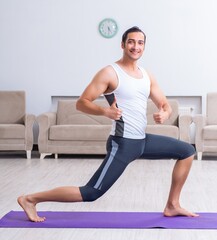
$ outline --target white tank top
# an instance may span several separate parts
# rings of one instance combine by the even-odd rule
[[[127,74],[117,63],[111,65],[114,69],[117,75],[118,79],[118,85],[116,89],[112,92],[104,95],[110,105],[113,103],[115,96],[117,103],[117,107],[123,110],[121,120],[113,120],[111,135],[116,136],[120,136],[125,138],[136,139],[145,139],[145,131],[147,123],[146,111],[147,109],[147,102],[150,92],[150,79],[147,73],[143,68],[139,67],[143,75],[143,77],[139,79],[133,77]]]

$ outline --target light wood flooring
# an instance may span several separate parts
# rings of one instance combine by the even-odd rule
[[[0,202],[0,218],[5,214],[11,210],[21,210],[16,201],[17,196],[24,194],[48,189],[63,185],[83,185],[90,178],[101,162],[102,158],[96,157],[87,158],[89,157],[62,156],[60,159],[48,158],[40,160],[37,155],[30,160],[25,159],[24,155],[14,154],[9,155],[0,155],[0,187],[1,191]],[[38,210],[43,211],[49,210],[58,211],[146,211],[153,212],[162,211],[166,202],[170,184],[171,174],[175,160],[137,160],[130,164],[124,173],[111,189],[102,197],[95,202],[87,203],[56,203],[50,202],[38,204]],[[192,239],[199,240],[217,240],[217,231],[213,230],[182,230],[160,229],[16,229],[10,229],[0,228],[0,240],[42,240],[46,239],[53,240],[137,240],[182,240],[188,240]],[[217,212],[217,157],[210,160],[194,161],[191,172],[183,189],[181,197],[181,202],[182,206],[189,210],[196,212]]]

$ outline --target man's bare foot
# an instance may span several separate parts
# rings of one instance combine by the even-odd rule
[[[198,217],[199,215],[188,211],[180,207],[166,207],[164,211],[164,216],[168,217],[179,216],[195,217]]]
[[[17,201],[21,207],[22,207],[30,221],[37,222],[41,222],[45,221],[45,217],[39,217],[37,214],[36,208],[34,203],[33,203],[29,200],[27,196],[20,196],[17,200]]]

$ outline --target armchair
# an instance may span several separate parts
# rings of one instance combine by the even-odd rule
[[[0,151],[8,151],[25,150],[29,160],[31,157],[31,151],[33,147],[33,124],[35,120],[35,116],[31,114],[26,114],[26,106],[25,91],[0,91]]]
[[[199,114],[194,116],[193,121],[195,124],[196,131],[195,134],[195,142],[198,160],[202,160],[202,156],[204,152],[211,153],[217,153],[217,110],[216,106],[217,102],[217,92],[212,92],[214,93],[208,93],[207,95],[206,108],[206,113],[205,115]]]

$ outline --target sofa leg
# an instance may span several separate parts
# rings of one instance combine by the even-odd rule
[[[58,155],[59,154],[55,153],[55,159],[58,159]]]
[[[46,156],[51,155],[53,154],[51,153],[41,153],[40,155],[40,159],[44,159]]]
[[[202,159],[202,152],[197,152],[197,158],[200,162]]]
[[[27,159],[31,159],[31,150],[27,150],[26,153]]]

